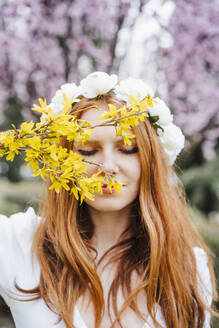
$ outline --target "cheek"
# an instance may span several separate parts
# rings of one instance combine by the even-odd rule
[[[140,160],[137,158],[129,158],[124,164],[123,168],[126,173],[133,182],[136,181],[136,183],[139,183],[141,175],[141,167]]]
[[[86,172],[89,177],[94,174],[101,170],[101,167],[97,165],[91,164],[86,164]],[[95,162],[94,160],[93,162]]]

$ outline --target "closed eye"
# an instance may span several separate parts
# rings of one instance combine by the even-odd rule
[[[98,151],[96,150],[87,151],[85,150],[80,150],[79,148],[78,152],[82,155],[85,156],[89,156],[93,155]]]
[[[127,154],[133,154],[138,152],[138,147],[135,147],[131,149],[121,149],[121,151]]]
[[[97,153],[99,151],[95,149],[90,151],[79,149],[78,151],[81,155],[86,156],[91,156]],[[126,149],[124,148],[118,149],[122,152],[126,154],[133,154],[138,152],[138,147],[135,147],[131,149]]]

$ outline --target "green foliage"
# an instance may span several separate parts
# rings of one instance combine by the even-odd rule
[[[205,162],[201,165],[192,166],[192,167],[188,169],[183,173],[181,178],[185,186],[187,196],[192,206],[207,214],[212,211],[219,211],[219,154],[215,159],[207,162]]]
[[[201,212],[196,209],[193,208],[190,212],[190,217],[191,215],[192,220],[202,237],[205,242],[211,250],[213,255],[213,259],[215,268],[215,272],[217,277],[218,282],[219,280],[219,237],[218,239],[219,233],[219,222],[216,222],[212,220],[207,220],[205,216]]]
[[[16,96],[9,98],[7,105],[4,110],[3,112],[4,116],[4,120],[0,127],[1,132],[11,128],[11,123],[13,122],[16,126],[20,125],[23,120],[22,109],[22,107],[18,100]],[[1,165],[4,161],[4,167],[5,169],[3,173],[2,171],[2,175],[4,174],[10,181],[15,182],[21,181],[22,178],[20,174],[20,168],[23,163],[24,162],[22,158],[17,158],[12,162],[7,162],[6,159],[1,159]]]
[[[214,267],[218,289],[218,294],[219,292],[219,237],[218,239],[219,233],[219,222],[215,222],[210,220],[207,220],[205,216],[201,212],[196,209],[192,208],[194,209],[190,209],[190,215],[195,225],[202,237],[204,241],[208,246],[212,253],[212,255]],[[215,319],[212,325],[212,328],[219,328],[219,318]],[[219,309],[219,302],[216,302],[216,308]]]
[[[37,212],[43,189],[43,185],[41,181],[37,179],[28,181],[24,181],[17,183],[12,183],[5,178],[0,180],[0,186],[1,184],[0,193],[0,214],[4,215],[9,216],[17,212],[25,211],[29,206],[33,207]]]

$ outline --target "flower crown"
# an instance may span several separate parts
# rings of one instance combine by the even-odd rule
[[[141,101],[148,97],[151,99],[150,106],[148,106],[148,117],[151,123],[157,127],[157,131],[158,137],[169,160],[170,166],[174,163],[178,154],[180,153],[184,146],[185,138],[180,128],[173,123],[173,116],[164,101],[157,97],[154,98],[154,92],[150,86],[140,79],[129,78],[118,83],[118,78],[116,74],[110,75],[106,73],[97,71],[90,74],[80,82],[79,87],[74,83],[69,83],[63,84],[52,99],[51,103],[48,105],[55,114],[62,112],[65,106],[65,96],[72,105],[77,102],[80,102],[80,96],[90,99],[95,98],[108,93],[109,91],[113,91],[117,99],[123,101],[128,105],[131,105],[131,99],[136,98]]]

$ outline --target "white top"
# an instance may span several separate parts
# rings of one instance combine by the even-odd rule
[[[24,294],[18,292],[14,286],[14,278],[19,286],[26,289],[30,289],[36,286],[39,282],[40,270],[37,258],[34,259],[34,269],[31,265],[31,247],[33,235],[41,219],[37,216],[31,207],[24,213],[19,213],[12,215],[9,220],[6,216],[0,215],[0,294],[10,308],[12,314],[15,322],[16,328],[65,328],[66,326],[62,320],[58,325],[54,325],[58,319],[58,315],[49,310],[43,299],[27,302],[22,302],[8,298],[7,291],[14,292],[24,298]],[[199,275],[203,283],[199,280],[200,290],[206,304],[210,305],[212,301],[212,288],[209,271],[207,263],[207,257],[202,248],[195,247],[194,251],[196,258]],[[77,308],[76,307],[74,314],[73,322],[76,328],[87,328]],[[159,305],[156,305],[156,317],[158,322],[165,328],[166,326]],[[205,323],[204,328],[210,328],[210,315],[206,311]],[[142,328],[153,328],[154,326],[150,317]]]

